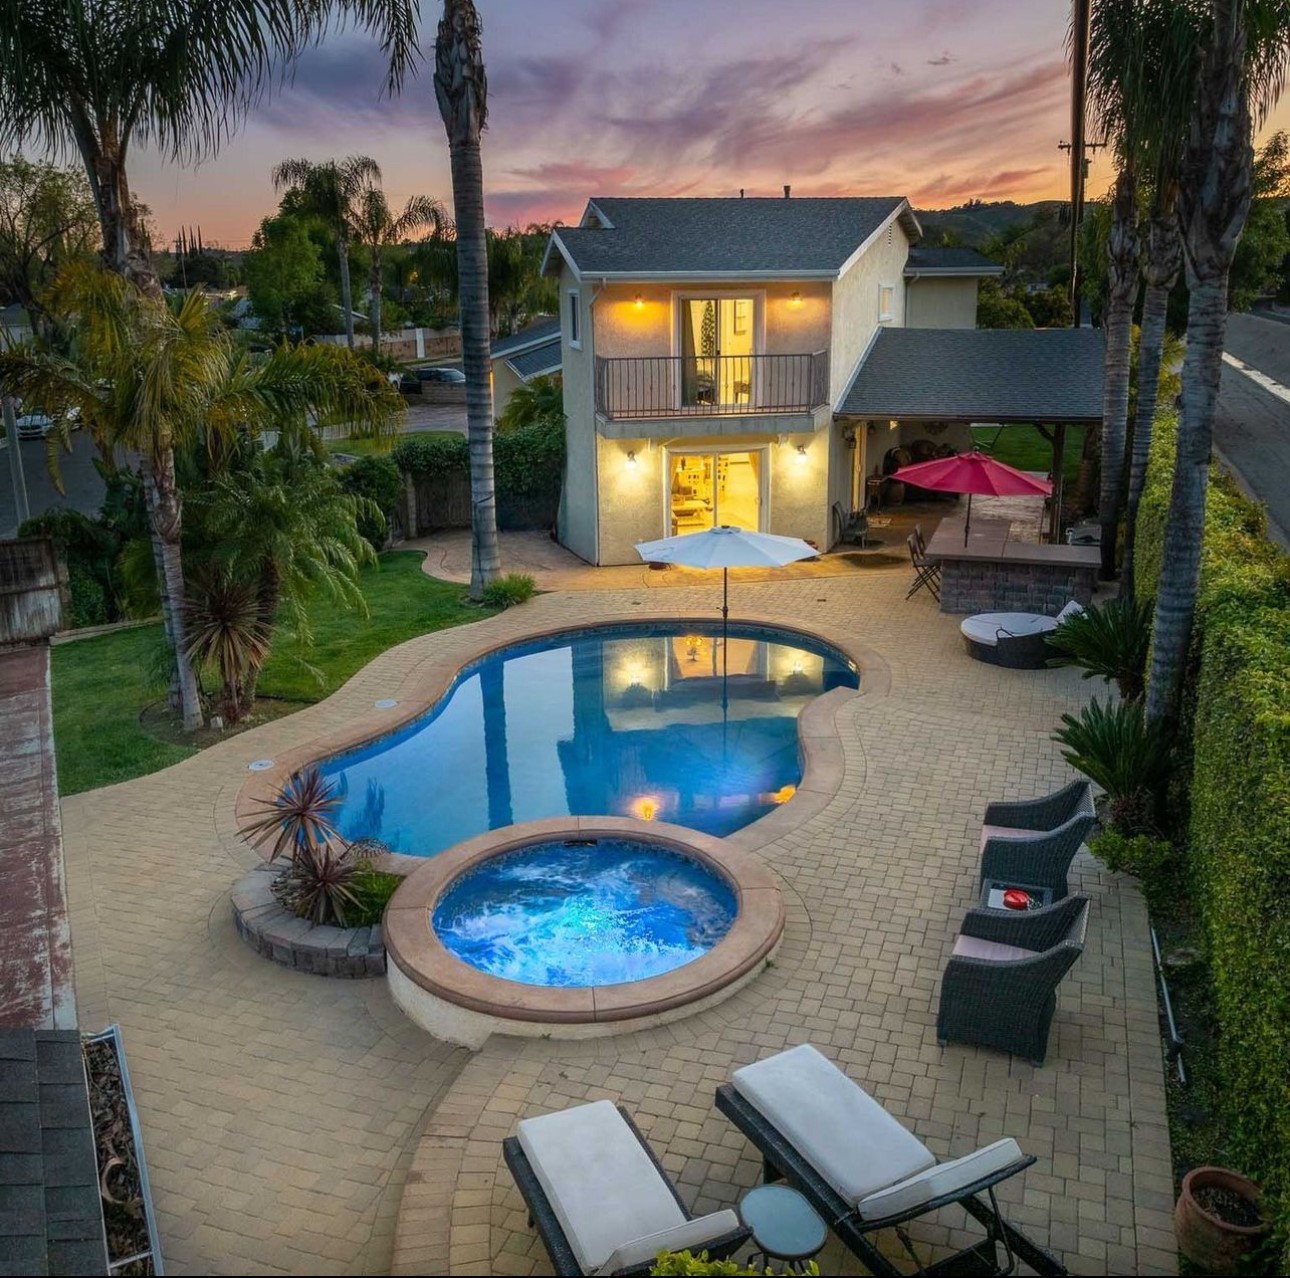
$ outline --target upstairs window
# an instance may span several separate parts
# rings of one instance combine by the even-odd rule
[[[580,295],[578,290],[569,290],[567,294],[568,327],[569,343],[571,347],[581,349],[580,319]]]
[[[895,290],[893,285],[884,284],[880,286],[879,307],[879,314],[878,318],[880,323],[889,323],[895,319],[894,308],[894,296]]]

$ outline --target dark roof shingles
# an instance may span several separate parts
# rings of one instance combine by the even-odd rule
[[[490,344],[490,353],[493,358],[503,357],[510,351],[522,348],[537,341],[560,336],[560,320],[558,316],[547,316],[533,321],[508,337],[498,339]]]
[[[853,198],[597,198],[591,201],[613,225],[613,229],[558,227],[555,231],[582,273],[744,273],[835,272],[901,206],[902,196]]]
[[[914,418],[992,422],[1100,421],[1102,413],[1104,346],[1100,332],[1093,329],[996,330],[891,328],[882,330],[842,400],[840,413],[869,418]]]
[[[906,272],[947,270],[966,272],[978,270],[986,274],[1001,274],[1004,268],[974,249],[966,247],[938,247],[917,245],[910,248],[905,268]]]
[[[534,376],[560,370],[562,362],[561,340],[558,336],[554,340],[512,356],[506,361],[525,381]]]

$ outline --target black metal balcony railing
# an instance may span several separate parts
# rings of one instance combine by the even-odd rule
[[[665,356],[626,358],[596,357],[596,407],[599,414],[610,419],[804,413],[829,402],[828,352],[797,354],[705,357]]]

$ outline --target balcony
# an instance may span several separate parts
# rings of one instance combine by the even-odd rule
[[[710,357],[668,356],[596,359],[596,413],[608,420],[694,417],[806,414],[829,402],[829,375],[827,351],[804,354],[750,355]]]

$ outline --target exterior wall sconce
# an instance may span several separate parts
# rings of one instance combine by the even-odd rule
[[[638,469],[638,464],[635,451],[628,451],[626,457],[626,465],[627,469],[634,471]]]
[[[643,297],[641,293],[637,292],[634,297],[634,304],[637,309],[643,309]]]
[[[803,445],[798,445],[796,451],[797,456],[796,458],[798,466],[806,464],[807,459],[807,448]]]
[[[791,296],[791,305],[798,308],[802,303],[802,299],[800,291],[794,291]]]
[[[893,431],[898,429],[899,425],[898,421],[894,419],[889,421],[889,429]]]

